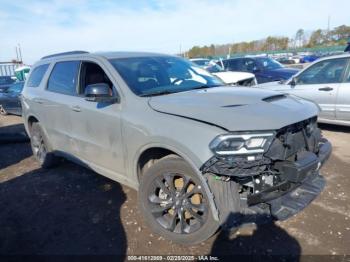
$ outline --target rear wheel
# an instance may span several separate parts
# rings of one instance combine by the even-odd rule
[[[57,163],[58,159],[49,149],[48,144],[41,127],[39,123],[35,121],[32,125],[31,130],[31,146],[33,153],[33,154],[36,159],[41,165],[44,168],[49,168],[53,166]]]
[[[8,114],[6,110],[4,109],[2,105],[0,105],[0,115],[7,115]]]
[[[219,226],[219,222],[214,220],[211,210],[208,197],[199,178],[190,166],[181,158],[175,156],[161,159],[145,171],[140,184],[139,197],[139,205],[147,224],[157,233],[172,241],[184,244],[193,244],[201,242],[207,239],[215,233]]]

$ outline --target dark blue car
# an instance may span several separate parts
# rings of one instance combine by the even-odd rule
[[[249,72],[255,74],[257,80],[259,84],[262,83],[275,81],[286,80],[296,74],[299,70],[292,68],[287,68],[278,62],[268,57],[245,57],[241,58],[237,58],[227,59],[222,61],[224,66],[226,70],[231,71]]]
[[[9,76],[0,76],[0,93],[5,91],[16,81],[14,80]]]
[[[0,114],[3,115],[9,114],[20,115],[22,114],[21,102],[19,97],[23,89],[24,83],[25,82],[17,82],[13,84],[7,89],[7,90],[1,93],[0,94]]]

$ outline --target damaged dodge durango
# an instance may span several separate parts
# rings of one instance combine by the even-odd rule
[[[138,190],[139,209],[147,225],[156,233],[170,240],[185,244],[199,243],[209,238],[220,228],[233,229],[243,224],[287,219],[303,209],[320,194],[326,183],[319,170],[331,154],[331,144],[322,136],[317,124],[318,106],[311,102],[289,95],[262,89],[226,86],[221,80],[183,58],[155,53],[129,52],[91,53],[83,51],[74,51],[45,56],[35,64],[25,85],[21,99],[24,123],[31,140],[31,146],[35,157],[45,169],[60,163],[60,159],[65,158],[85,166],[109,178]]]

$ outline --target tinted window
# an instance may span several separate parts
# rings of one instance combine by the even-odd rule
[[[340,83],[342,80],[342,76],[345,69],[347,63],[347,59],[332,59],[328,60],[322,61],[315,64],[306,70],[297,77],[297,84],[312,84],[333,83]]]
[[[41,82],[43,77],[46,72],[49,65],[50,64],[45,64],[38,66],[35,68],[33,70],[27,82],[27,86],[31,87],[35,87],[39,86]]]
[[[264,69],[265,70],[272,70],[276,69],[283,68],[283,65],[282,65],[278,62],[276,60],[266,57],[262,58],[256,58],[255,60],[259,63],[260,67]]]
[[[79,92],[82,96],[84,93],[86,86],[101,83],[107,84],[110,88],[110,93],[111,97],[114,93],[115,94],[112,83],[105,72],[104,71],[100,66],[94,63],[90,62],[83,62],[81,68],[80,73],[81,71],[80,81],[80,85]]]
[[[226,69],[234,71],[241,71],[239,67],[240,59],[236,59],[234,60],[230,60],[224,61],[224,65]]]
[[[244,59],[241,67],[241,71],[250,72],[255,72],[257,69],[258,68],[256,62],[252,59]]]
[[[60,62],[56,63],[51,73],[48,83],[47,89],[54,92],[70,95],[76,95],[77,73],[79,68],[80,62],[78,61],[69,61],[67,62]]]

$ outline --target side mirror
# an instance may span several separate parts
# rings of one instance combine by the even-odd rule
[[[118,101],[117,97],[113,97],[111,94],[111,90],[108,84],[104,83],[96,83],[98,84],[93,84],[86,86],[84,94],[87,101],[94,102],[110,103],[114,103],[118,102]]]
[[[296,86],[297,82],[296,78],[294,77],[293,77],[290,82],[291,87],[294,88]]]

